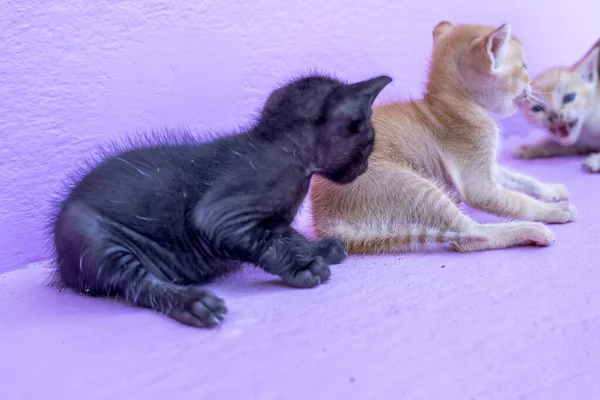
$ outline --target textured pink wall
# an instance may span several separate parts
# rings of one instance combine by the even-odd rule
[[[463,0],[375,1],[352,0],[304,1],[300,0],[108,1],[69,0],[39,1],[0,1],[0,272],[46,257],[41,228],[49,197],[65,173],[98,142],[141,128],[178,124],[224,129],[244,121],[257,108],[269,89],[284,77],[315,66],[349,79],[360,79],[384,72],[396,78],[385,97],[419,96],[431,44],[431,30],[442,18],[455,22],[497,24],[510,21],[516,34],[526,43],[531,72],[555,63],[568,63],[580,55],[600,34],[597,22],[600,2],[573,0],[566,2],[531,0],[507,0],[499,1]],[[505,125],[510,132],[525,128],[516,122]]]

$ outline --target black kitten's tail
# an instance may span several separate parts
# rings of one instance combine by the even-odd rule
[[[197,285],[185,286],[171,283],[150,272],[140,259],[146,257],[136,243],[140,238],[133,238],[127,230],[111,221],[83,203],[68,201],[62,204],[53,228],[56,257],[57,276],[62,283],[80,293],[94,296],[111,295],[121,298],[135,306],[149,308],[165,314],[185,324],[198,327],[213,327],[221,321],[227,311],[223,300]]]

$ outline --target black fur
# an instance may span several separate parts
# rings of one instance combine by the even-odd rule
[[[105,156],[71,186],[68,196],[60,202],[52,225],[58,278],[66,285],[83,294],[121,297],[132,305],[154,309],[186,324],[199,327],[211,327],[220,322],[227,311],[223,301],[199,285],[227,272],[238,263],[251,263],[279,276],[291,286],[306,288],[318,285],[330,278],[329,265],[341,262],[347,255],[342,241],[334,239],[311,241],[289,226],[308,190],[311,176],[316,173],[341,184],[350,182],[365,172],[373,145],[374,133],[370,121],[372,103],[378,94],[392,79],[385,76],[349,85],[325,76],[309,76],[295,80],[271,93],[253,128],[203,143],[188,132],[182,137],[174,132],[155,138],[147,137],[116,148],[110,156]]]

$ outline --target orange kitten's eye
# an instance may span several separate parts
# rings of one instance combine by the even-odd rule
[[[536,104],[531,109],[532,112],[536,113],[544,111],[545,109],[542,105]]]

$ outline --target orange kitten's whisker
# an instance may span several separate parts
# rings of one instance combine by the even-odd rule
[[[525,101],[526,101],[530,103],[531,104],[539,102],[537,101],[539,100],[532,95],[531,95],[527,97],[526,96]]]
[[[532,90],[531,93],[533,95],[539,95],[544,96],[552,93],[550,92],[544,92],[536,91]]]
[[[533,94],[529,96],[528,99],[529,100],[532,102],[541,103],[545,103],[544,99],[537,97]]]
[[[549,106],[550,104],[542,98],[537,97],[532,93],[528,98],[529,101],[533,104],[540,104],[545,106]]]

